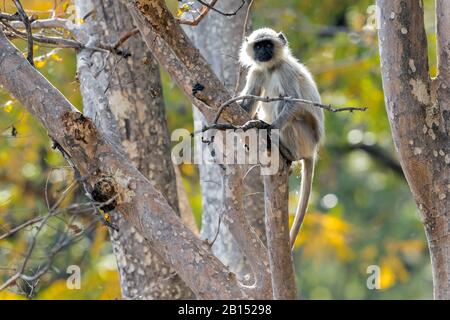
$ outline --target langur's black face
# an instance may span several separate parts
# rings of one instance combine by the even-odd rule
[[[256,42],[253,47],[255,60],[257,61],[264,62],[270,61],[273,57],[274,53],[274,45],[272,41],[270,40],[261,40],[263,41]]]

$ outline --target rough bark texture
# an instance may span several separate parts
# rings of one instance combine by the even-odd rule
[[[209,63],[215,73],[229,90],[234,90],[239,70],[238,54],[242,41],[242,37],[248,3],[234,16],[227,17],[212,11],[195,27],[185,27],[184,29],[194,44]],[[224,204],[222,197],[222,184],[224,171],[216,164],[199,164],[200,181],[202,192],[202,226],[201,235],[203,239],[214,239],[217,232],[219,216],[223,210]],[[264,216],[263,183],[257,167],[248,174],[240,192],[245,194],[244,207],[247,218],[256,231],[259,237],[265,242]],[[212,248],[216,256],[234,272],[244,277],[249,271],[249,266],[225,224],[221,224],[220,232]],[[229,1],[220,1],[215,7],[224,12],[232,12],[241,5],[242,0],[231,0]],[[207,122],[199,110],[194,106],[194,118],[195,130],[200,130]],[[209,146],[202,144],[196,152],[204,152]],[[243,177],[245,169],[240,171]]]
[[[94,200],[102,202],[110,200],[108,206],[117,209],[140,233],[147,244],[158,252],[175,270],[199,299],[239,299],[253,297],[252,292],[241,286],[234,275],[212,254],[210,248],[200,240],[185,226],[165,199],[131,163],[124,152],[106,139],[91,120],[77,111],[64,96],[30,65],[20,52],[6,38],[0,30],[0,84],[20,101],[32,115],[39,119],[55,142],[57,147],[77,170]]]
[[[286,161],[279,159],[280,167],[277,174],[264,176],[265,198],[265,211],[267,240],[272,278],[273,298],[284,300],[288,299],[292,300],[297,298],[297,292],[289,235],[289,222],[288,199],[289,195],[288,186],[288,167]]]
[[[390,0],[377,0],[381,15],[379,38],[383,83],[386,105],[395,145],[398,152],[401,164],[409,185],[420,210],[428,241],[432,263],[435,299],[450,299],[450,141],[449,136],[450,132],[449,99],[450,101],[449,66],[450,49],[449,42],[449,18],[450,6],[448,1],[438,1],[437,9],[439,48],[439,77],[433,80],[429,78],[427,43],[424,26],[422,1]]]
[[[243,190],[243,178],[242,166],[237,165],[227,166],[225,170],[223,182],[223,190],[224,208],[223,219],[227,228],[248,262],[254,276],[254,285],[262,295],[257,298],[270,299],[273,297],[272,290],[271,275],[267,249],[264,244],[259,238],[255,231],[246,220],[244,212],[244,196],[242,192],[236,192],[236,190]],[[281,218],[287,218],[283,214]],[[295,280],[293,283],[295,289]]]
[[[78,74],[84,105],[84,114],[93,119],[96,125],[105,132],[110,140],[120,144],[139,171],[149,179],[156,189],[160,191],[174,210],[178,213],[178,205],[176,180],[170,156],[170,143],[166,120],[158,65],[138,34],[128,40],[119,48],[131,54],[127,59],[113,54],[84,50],[78,51]],[[120,232],[110,232],[112,242],[120,274],[122,294],[124,298],[139,299],[193,299],[193,293],[153,249],[149,249],[143,242],[143,237],[119,213],[111,214],[113,223],[119,226]],[[79,36],[84,36],[86,42],[95,46],[95,42],[116,44],[125,33],[132,31],[134,27],[131,15],[120,1],[110,0],[76,0],[78,17],[89,16],[80,27]]]

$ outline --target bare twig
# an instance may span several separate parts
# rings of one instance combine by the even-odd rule
[[[221,224],[222,220],[223,212],[221,212],[218,217],[218,220],[216,232],[212,240],[213,241],[208,241],[208,239],[206,240],[208,245],[208,246],[212,248],[218,237],[220,233]]]
[[[33,55],[33,39],[31,26],[30,21],[22,6],[22,5],[19,0],[13,0],[16,7],[18,11],[18,13],[22,21],[25,26],[27,38],[28,42],[27,41],[28,50],[27,59],[30,63],[33,67],[34,66]]]
[[[194,18],[191,20],[183,19],[179,19],[177,18],[178,23],[192,26],[196,26],[200,23],[199,22],[203,20],[206,16],[210,10],[210,8],[214,6],[217,2],[219,0],[212,0],[210,4],[209,2],[209,6],[203,6],[201,10],[199,11],[198,12],[198,16]]]
[[[116,43],[112,48],[115,50],[116,50],[130,38],[135,35],[139,33],[139,30],[136,28],[134,28],[134,29],[130,31],[125,33]]]
[[[48,19],[36,19],[31,22],[31,29],[56,29],[60,28],[68,31],[72,33],[78,30],[78,26],[71,21],[67,19],[57,18],[50,18]],[[25,27],[22,21],[14,20],[12,15],[12,19],[5,18],[4,20],[10,21],[11,26],[17,29],[24,29]],[[4,14],[0,13],[0,20],[2,20]]]
[[[122,50],[118,49],[125,41],[135,34],[134,30],[124,35],[124,39],[121,38],[117,43],[113,45],[99,44],[96,46],[87,45],[82,43],[77,40],[57,37],[34,35],[32,37],[35,42],[46,44],[63,48],[85,49],[94,51],[98,51],[108,53],[112,52],[113,53],[122,56],[126,58],[130,56],[130,53]],[[27,39],[27,35],[13,27],[12,25],[4,21],[0,22],[12,33],[5,33],[9,39],[15,37],[26,40]]]
[[[21,21],[21,20],[18,14],[9,14],[1,12],[0,13],[0,20],[15,21]]]
[[[214,7],[216,5],[217,1],[218,0],[213,0],[209,3],[206,2],[201,0],[196,0],[202,5],[202,9],[200,11],[196,10],[198,13],[197,17],[194,18],[190,20],[186,19],[175,19],[177,20],[179,24],[183,24],[192,26],[196,26],[200,23],[199,22],[203,20],[209,12],[211,10],[215,12],[224,16],[233,16],[237,14],[242,8],[245,4],[245,0],[242,0],[242,2],[240,6],[234,11],[229,13],[224,12]]]
[[[83,47],[81,43],[75,40],[67,39],[58,37],[40,36],[33,35],[32,37],[33,41],[60,46],[61,47],[67,47],[79,49]],[[11,24],[2,21],[2,23],[7,29],[11,31],[11,33],[5,33],[9,39],[15,37],[26,40],[27,39],[27,35],[13,27]]]
[[[28,283],[30,282],[37,281],[49,270],[53,263],[55,256],[65,248],[76,242],[81,239],[87,232],[93,230],[98,221],[95,218],[89,225],[80,232],[75,235],[70,237],[68,236],[69,232],[70,224],[67,226],[66,231],[62,234],[60,238],[57,242],[51,249],[46,258],[44,267],[40,267],[38,271],[32,275],[20,274],[18,278],[22,279]]]
[[[0,240],[2,240],[9,237],[13,235],[19,231],[29,226],[31,226],[42,221],[46,216],[38,216],[24,222],[17,226],[0,235]],[[91,203],[84,203],[80,204],[73,204],[68,207],[63,209],[55,210],[51,213],[51,216],[55,216],[68,212],[75,212],[79,213],[87,211],[91,211]]]
[[[227,13],[215,8],[214,5],[217,2],[215,1],[210,2],[212,3],[208,3],[202,0],[195,0],[204,6],[217,13],[224,16],[233,16],[237,14],[242,8],[245,4],[245,0],[242,0],[242,2],[240,6],[234,11],[229,13]]]
[[[68,192],[76,185],[76,181],[73,181],[63,192],[59,198],[48,212],[46,216],[42,219],[38,227],[29,244],[23,261],[16,274],[9,278],[4,284],[0,286],[0,291],[8,287],[12,284],[18,279],[23,277],[26,267],[35,247],[38,235],[42,230],[48,220],[54,213],[57,208],[64,199]]]
[[[298,98],[286,97],[264,97],[253,95],[244,95],[236,97],[230,99],[221,105],[214,119],[213,123],[216,124],[220,118],[221,114],[226,107],[236,102],[246,100],[254,100],[264,102],[282,101],[297,102],[302,103],[321,108],[334,113],[346,111],[350,112],[357,111],[365,111],[368,109],[365,107],[345,107],[337,108],[329,104],[324,104],[303,99]]]

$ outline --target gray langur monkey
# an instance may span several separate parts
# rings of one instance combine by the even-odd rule
[[[286,97],[297,98],[320,103],[321,99],[316,85],[309,71],[291,54],[286,37],[282,33],[278,33],[269,28],[264,28],[254,31],[244,42],[240,54],[241,64],[249,68],[245,87],[240,95],[254,95],[266,97]],[[287,160],[291,161],[302,160],[303,162],[300,196],[293,225],[290,232],[291,247],[293,245],[299,231],[305,215],[311,191],[316,155],[324,136],[324,115],[322,109],[311,105],[292,101],[258,102],[248,98],[241,105],[251,116],[254,121],[263,121],[268,124],[270,128],[279,130],[280,142],[288,151]]]

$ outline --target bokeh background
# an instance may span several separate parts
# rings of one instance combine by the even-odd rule
[[[424,233],[416,207],[397,161],[385,111],[381,81],[373,1],[365,0],[340,1],[258,0],[253,6],[253,27],[269,26],[286,34],[294,54],[307,65],[317,80],[324,102],[339,105],[369,107],[366,113],[350,113],[326,114],[327,138],[321,152],[310,208],[294,254],[295,265],[300,294],[304,299],[432,299],[432,281],[429,257]],[[2,234],[26,221],[47,213],[47,199],[54,203],[71,182],[73,178],[60,154],[54,150],[45,130],[4,90],[0,90],[0,284],[9,277],[21,261],[35,229],[28,227],[10,237],[1,238]],[[51,220],[39,236],[35,251],[28,265],[38,271],[46,260],[49,252],[67,229],[77,238],[54,256],[51,268],[35,287],[20,282],[0,293],[0,299],[120,299],[120,290],[117,268],[105,225],[92,222],[91,212],[74,213],[67,210]],[[76,76],[75,55],[73,49],[56,50],[35,45],[36,66],[76,107],[83,110]],[[163,71],[163,83],[170,131],[180,128],[192,129],[191,105]],[[201,222],[201,198],[196,167],[191,165],[182,165],[181,170],[197,223]],[[436,73],[434,15],[433,0],[425,0],[425,7],[432,76]],[[54,0],[22,0],[24,7],[40,17],[47,17],[54,4]],[[82,273],[81,290],[67,290],[66,283],[68,265],[79,265]],[[366,285],[369,265],[381,266],[381,290],[369,290]],[[80,187],[72,187],[60,206],[67,209],[71,204],[86,202]],[[295,209],[299,179],[293,174],[290,179],[291,196],[290,209]],[[68,1],[58,1],[58,14],[64,17],[73,15]],[[0,3],[1,11],[15,13],[9,1]],[[24,50],[24,41],[16,40],[15,44]],[[170,4],[176,14],[176,1],[170,0]]]

